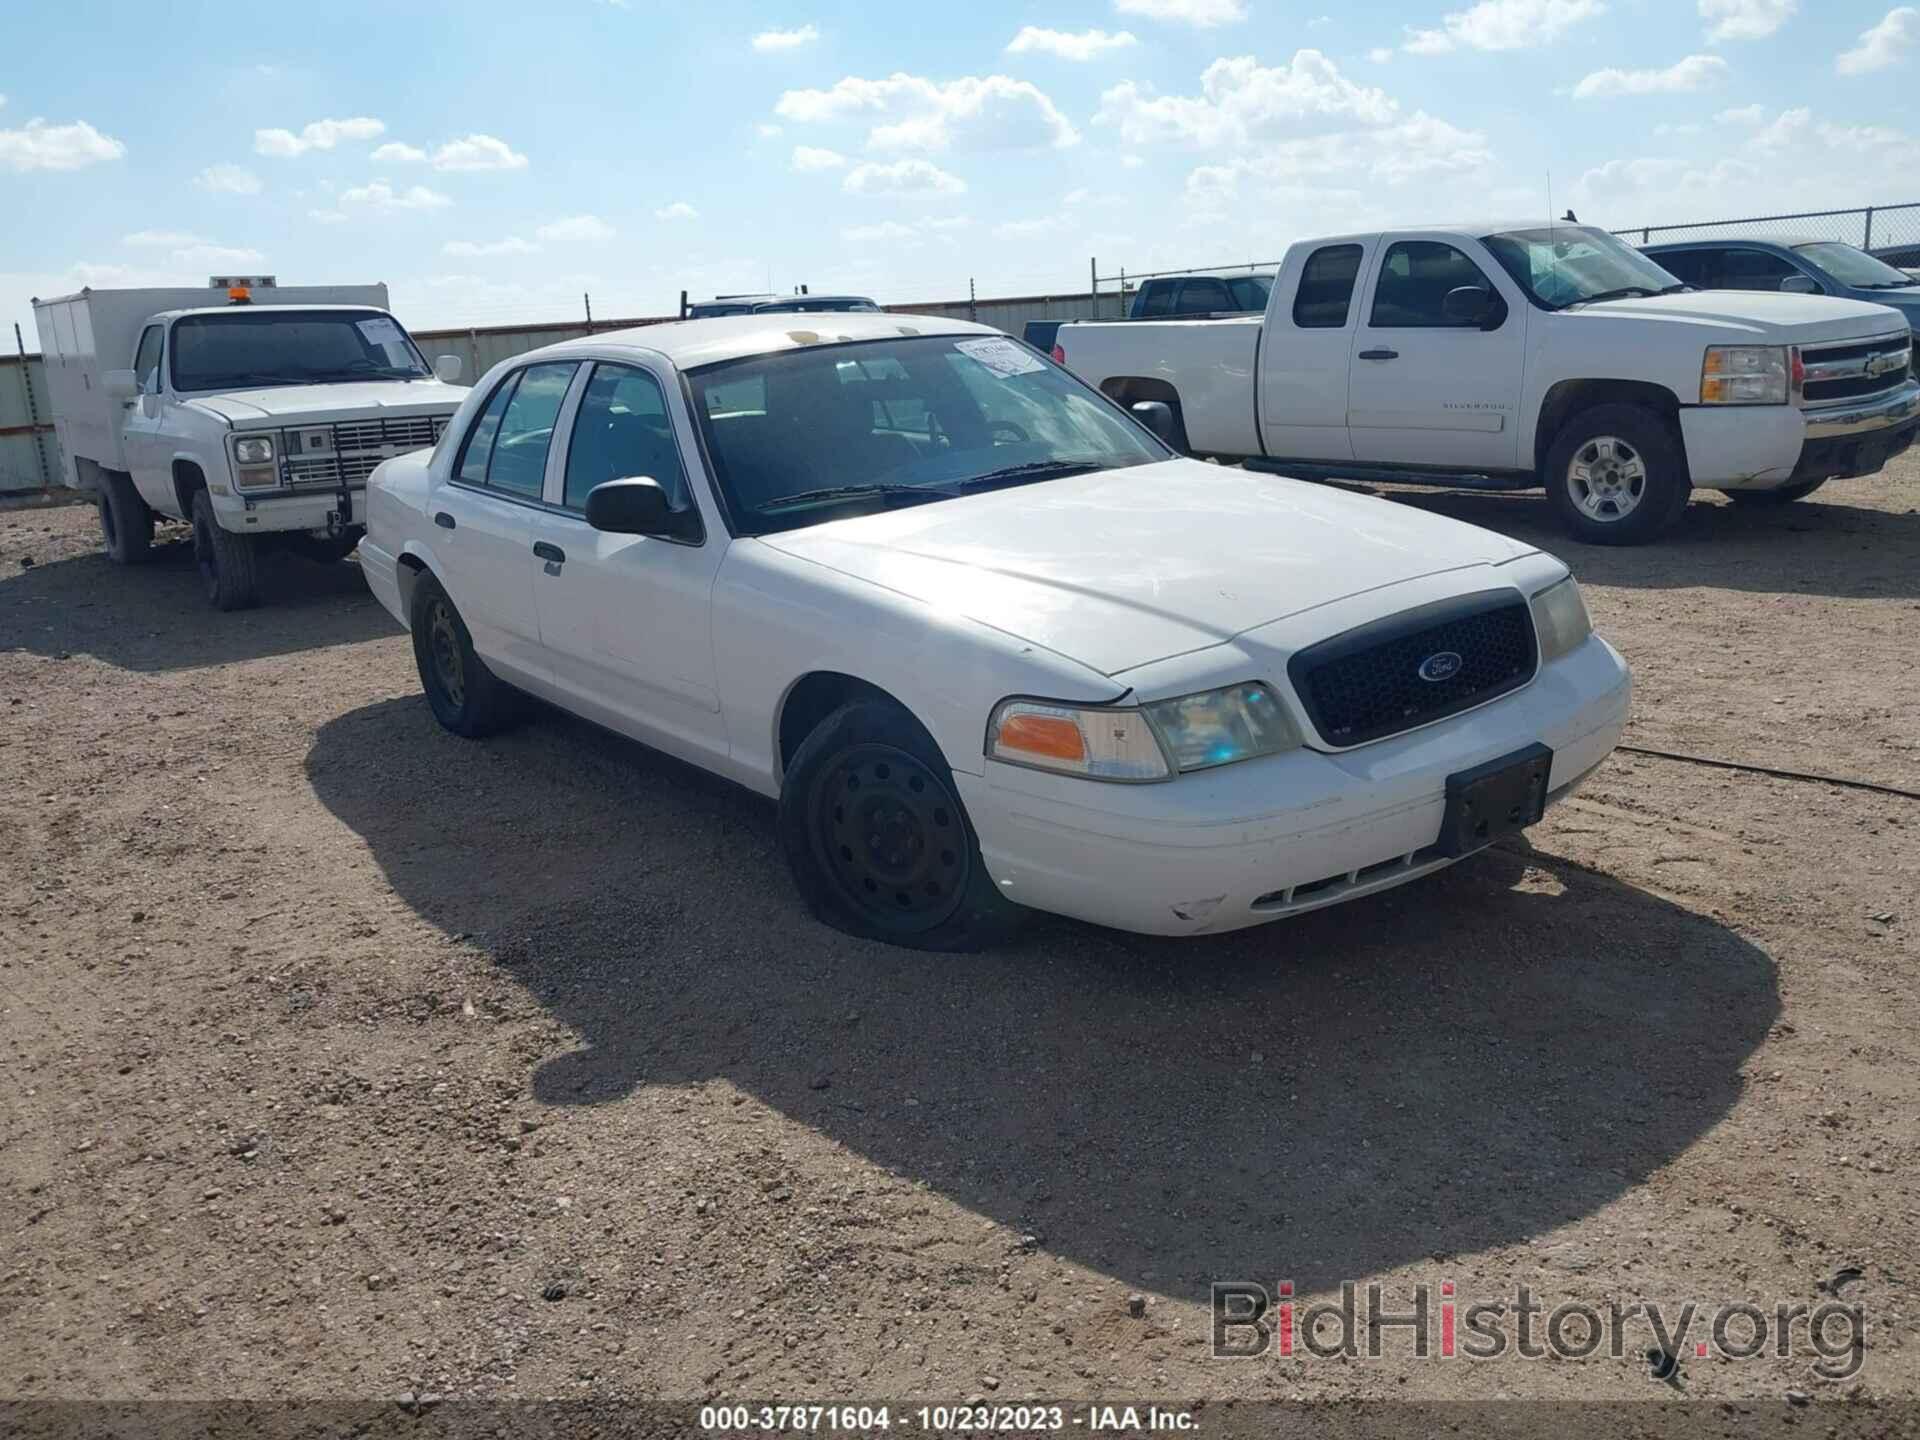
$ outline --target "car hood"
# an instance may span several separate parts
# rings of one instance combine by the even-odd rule
[[[1708,327],[1750,338],[1756,343],[1800,343],[1861,338],[1895,330],[1905,317],[1883,305],[1819,296],[1743,291],[1698,291],[1609,301],[1577,307],[1568,313],[1581,316],[1661,321]]]
[[[1184,459],[990,492],[762,536],[760,543],[1014,635],[1110,675],[1159,659],[1217,645],[1249,629],[1360,593],[1444,571],[1497,564],[1531,552],[1531,547],[1492,532],[1408,507],[1290,479]],[[1461,589],[1485,588],[1485,576]]]
[[[404,381],[381,380],[360,382],[251,388],[193,397],[191,402],[237,425],[250,425],[266,420],[290,418],[300,422],[364,416],[373,411],[398,416],[425,414],[449,414],[465,400],[469,391],[434,380]]]

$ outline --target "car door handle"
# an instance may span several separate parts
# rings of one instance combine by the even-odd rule
[[[1375,349],[1359,352],[1357,357],[1364,360],[1381,361],[1386,361],[1398,358],[1398,352],[1391,349]]]
[[[566,557],[564,550],[557,546],[545,541],[535,541],[531,547],[536,557],[553,564],[564,564]]]
[[[442,511],[434,513],[434,523],[441,528],[451,530],[456,528],[457,523],[455,517],[449,512]]]

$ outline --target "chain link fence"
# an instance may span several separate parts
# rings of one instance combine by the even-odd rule
[[[1896,265],[1920,266],[1920,202],[1899,205],[1764,216],[1728,220],[1650,225],[1617,230],[1613,233],[1633,244],[1688,240],[1710,240],[1734,231],[1748,237],[1783,241],[1832,240],[1859,246]]]

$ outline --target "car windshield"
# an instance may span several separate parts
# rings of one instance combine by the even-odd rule
[[[1793,246],[1795,251],[1840,283],[1854,288],[1875,289],[1910,288],[1915,283],[1908,274],[1851,245],[1841,242],[1816,242]]]
[[[1011,337],[968,334],[811,346],[704,367],[688,374],[694,403],[718,482],[740,533],[755,534],[797,528],[888,506],[945,500],[970,490],[1039,482],[1077,473],[1150,464],[1170,458],[1170,452],[1103,398]]]
[[[174,389],[185,392],[258,386],[421,379],[431,373],[403,328],[391,316],[365,311],[299,311],[263,307],[184,317],[174,325],[171,368]]]
[[[1688,288],[1651,259],[1605,231],[1585,226],[1555,226],[1545,228],[1502,232],[1481,237],[1488,250],[1535,303],[1551,310],[1591,301],[1667,293]]]

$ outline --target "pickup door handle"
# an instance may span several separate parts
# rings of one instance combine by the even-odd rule
[[[1359,358],[1364,360],[1381,361],[1386,361],[1398,358],[1398,352],[1391,349],[1373,349],[1357,353]]]
[[[554,564],[563,564],[566,559],[565,552],[560,547],[544,541],[535,541],[531,547],[536,557]]]
[[[448,512],[443,511],[434,513],[434,523],[439,527],[450,530],[455,529],[457,523],[454,516]]]

